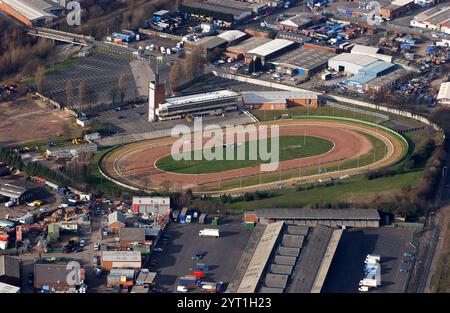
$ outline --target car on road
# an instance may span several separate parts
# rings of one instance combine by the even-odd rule
[[[192,256],[192,260],[196,261],[200,261],[206,254],[208,252],[201,250],[200,250],[196,252],[194,256]]]
[[[403,273],[408,273],[409,271],[409,269],[400,268],[400,272]]]
[[[360,286],[358,289],[358,291],[363,292],[367,292],[369,290],[367,286]]]

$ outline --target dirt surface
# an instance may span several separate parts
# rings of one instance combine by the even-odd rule
[[[171,144],[177,138],[163,138],[159,140],[146,141],[130,144],[112,152],[103,162],[102,167],[106,174],[123,183],[146,190],[150,186],[159,186],[169,181],[171,186],[194,187],[198,185],[230,178],[258,174],[260,170],[259,166],[216,173],[194,175],[165,172],[159,169],[155,165],[156,160],[170,153]],[[368,138],[355,131],[361,131],[377,137],[384,141],[388,147],[388,151],[385,157],[373,164],[370,168],[381,167],[396,161],[401,157],[403,150],[400,143],[392,135],[357,124],[322,120],[289,120],[285,121],[276,121],[280,126],[280,135],[299,135],[304,134],[306,129],[306,135],[320,137],[334,142],[334,148],[330,151],[321,155],[300,159],[284,161],[280,163],[281,171],[301,167],[309,167],[329,163],[355,159],[369,152],[372,146]]]
[[[63,134],[65,131],[74,129],[70,122],[70,115],[61,110],[48,108],[46,104],[36,100],[29,100],[25,98],[21,98],[13,101],[0,102],[0,146],[5,146],[23,143],[28,141],[48,138],[57,136]]]

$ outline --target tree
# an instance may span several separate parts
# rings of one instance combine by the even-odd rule
[[[122,104],[123,104],[127,88],[127,83],[125,75],[121,73],[118,77],[118,87],[120,95],[121,103]]]
[[[82,111],[86,102],[86,84],[84,80],[82,80],[79,85],[78,88],[78,107],[79,111]]]
[[[45,91],[46,84],[45,79],[45,71],[44,67],[40,66],[39,66],[36,72],[36,75],[35,80],[37,89],[39,93],[43,94]]]
[[[171,66],[170,75],[169,73],[170,82],[172,93],[173,95],[175,92],[177,87],[178,87],[180,80],[180,73],[181,69],[180,68],[180,64],[177,62],[176,62]]]
[[[69,80],[66,84],[65,90],[66,96],[66,106],[70,109],[72,109],[73,105],[73,84],[71,80]]]
[[[188,80],[192,80],[200,76],[203,72],[203,71],[205,64],[205,60],[202,53],[202,49],[199,47],[194,47],[191,51],[191,53],[187,56],[185,64],[185,72],[188,79]]]
[[[260,57],[256,57],[254,63],[254,71],[257,72],[262,71],[263,69],[263,65]]]

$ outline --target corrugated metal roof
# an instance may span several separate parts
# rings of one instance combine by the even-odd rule
[[[31,21],[39,19],[46,17],[55,17],[54,15],[46,12],[40,9],[25,1],[21,0],[2,0],[3,4],[4,3],[22,15],[26,18]]]
[[[400,6],[404,6],[406,5],[414,2],[414,0],[395,0],[390,3],[393,5]]]
[[[376,75],[389,69],[394,67],[395,65],[391,63],[385,62],[380,60],[363,67],[365,68],[360,69],[360,74],[369,74],[369,73],[376,76]]]
[[[437,94],[437,99],[439,100],[443,100],[450,99],[450,82],[446,82],[441,84],[438,95]]]
[[[20,287],[18,287],[8,284],[1,282],[0,283],[0,294],[9,293],[19,293],[20,289]]]
[[[249,104],[272,103],[286,103],[287,100],[304,99],[317,99],[317,93],[313,92],[303,91],[291,91],[293,92],[285,91],[271,91],[267,92],[242,92],[243,100],[244,104]]]
[[[141,252],[139,251],[102,251],[101,256],[102,260],[105,261],[116,262],[114,261],[123,262],[141,262]]]
[[[314,219],[337,220],[379,220],[380,218],[377,210],[373,209],[320,209],[298,208],[276,208],[272,209],[262,208],[255,210],[258,217],[285,219],[309,219],[314,220]]]
[[[221,38],[217,36],[206,36],[208,37],[204,37],[196,41],[193,42],[191,41],[186,42],[191,45],[200,46],[205,49],[213,49],[227,42],[226,40]]]
[[[128,228],[123,228],[119,229],[119,237],[120,241],[134,241],[141,242],[145,241],[145,230],[144,228],[134,227],[126,227]]]
[[[363,67],[368,65],[376,61],[377,61],[377,59],[373,57],[365,55],[360,55],[356,58],[354,54],[348,53],[341,53],[336,56],[329,59],[329,62],[345,62],[359,66]]]
[[[20,279],[20,260],[10,256],[0,256],[0,276],[6,276]]]
[[[226,31],[216,36],[223,39],[229,42],[232,42],[236,40],[244,37],[248,35],[247,34],[241,31],[237,30],[228,30],[230,31]]]
[[[283,39],[274,39],[274,40],[267,42],[267,43],[260,46],[249,51],[248,52],[249,54],[253,54],[265,57],[278,51],[288,47],[294,44],[294,42],[289,40]]]
[[[247,52],[266,43],[271,41],[273,39],[262,37],[252,37],[243,41],[238,45],[231,46],[226,50],[233,51],[238,51],[246,53]]]
[[[376,54],[379,50],[379,48],[375,47],[367,46],[363,45],[355,44],[351,51],[351,53],[355,53],[370,54]]]

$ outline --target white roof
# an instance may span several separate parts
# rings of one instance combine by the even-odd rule
[[[443,100],[450,99],[450,82],[446,82],[441,84],[439,92],[437,96],[437,100]]]
[[[216,36],[230,42],[234,41],[238,39],[246,36],[246,33],[243,32],[238,30],[228,30],[230,31],[226,31]]]
[[[243,99],[244,104],[268,103],[286,103],[286,100],[301,99],[317,99],[317,95],[315,92],[301,91],[271,91],[267,92],[242,92]]]
[[[135,197],[137,196],[133,197],[133,204],[159,204],[170,205],[170,197]]]
[[[31,21],[45,17],[49,16],[54,17],[54,15],[52,14],[47,13],[44,11],[23,0],[1,0],[2,2],[10,7],[22,15],[26,18]]]
[[[376,54],[380,48],[368,46],[356,44],[353,48],[352,47],[351,53],[371,54]]]
[[[403,6],[408,4],[414,2],[414,0],[395,0],[391,2],[391,4],[399,6]]]
[[[103,261],[120,262],[141,262],[141,252],[139,251],[102,251],[101,257]]]
[[[0,282],[0,294],[7,293],[19,293],[20,289],[20,287],[18,287],[4,283]]]
[[[247,52],[250,54],[254,54],[262,56],[266,56],[285,48],[293,44],[295,42],[284,39],[275,39],[273,40],[268,42],[264,44],[249,51]]]
[[[364,67],[372,63],[377,61],[377,59],[373,57],[365,55],[358,55],[358,57],[350,53],[342,53],[328,60],[330,61],[339,62],[346,62],[360,66]]]
[[[174,97],[166,99],[166,103],[161,104],[160,107],[175,105],[187,104],[191,103],[208,101],[213,100],[229,97],[238,96],[239,94],[235,92],[228,90],[218,90],[213,92],[202,93],[191,95],[186,96]]]

